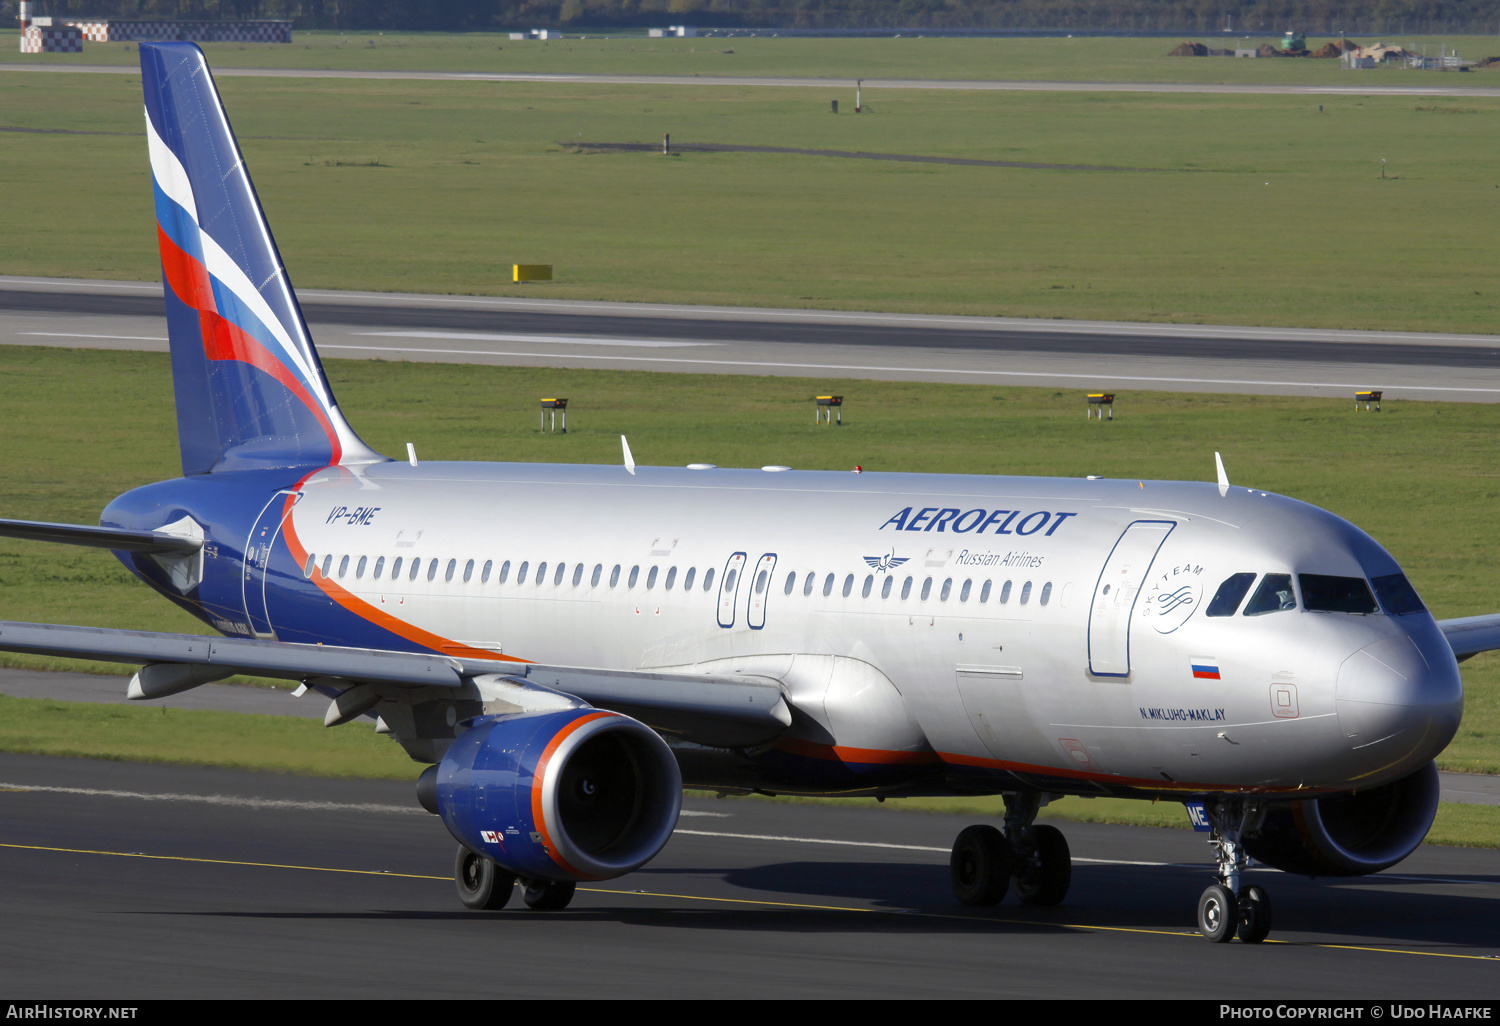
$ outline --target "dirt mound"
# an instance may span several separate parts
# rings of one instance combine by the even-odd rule
[[[1317,50],[1309,53],[1308,56],[1312,58],[1339,58],[1343,52],[1337,42],[1330,42]]]
[[[1263,44],[1257,48],[1257,55],[1262,58],[1271,57],[1277,57],[1286,56],[1285,52],[1278,49],[1269,44]]]
[[[1474,66],[1478,68],[1486,68],[1500,66],[1500,56],[1490,56],[1482,59]]]
[[[1202,43],[1194,42],[1184,42],[1170,51],[1167,56],[1209,56],[1209,48]]]

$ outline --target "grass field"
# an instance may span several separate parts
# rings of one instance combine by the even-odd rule
[[[561,298],[921,311],[1049,317],[1496,332],[1500,239],[1489,218],[1500,192],[1491,142],[1500,128],[1500,98],[1453,99],[1061,93],[889,93],[869,116],[830,116],[826,97],[804,89],[229,79],[220,83],[293,280],[303,287],[490,294],[512,292]],[[132,76],[11,76],[0,128],[46,131],[0,131],[0,189],[20,201],[0,205],[0,273],[151,280],[158,275],[138,83]],[[582,153],[560,143],[659,140],[666,131],[679,143],[714,142],[1117,167],[1134,170],[1073,171],[930,165],[773,154]],[[558,280],[546,286],[511,286],[512,262],[553,263]]]
[[[621,432],[642,464],[678,465],[701,460],[727,466],[790,465],[805,469],[837,469],[1112,476],[1145,479],[1212,479],[1212,450],[1222,451],[1232,479],[1313,502],[1359,523],[1391,550],[1439,617],[1500,610],[1495,502],[1500,490],[1500,446],[1492,405],[1390,402],[1381,415],[1354,415],[1344,400],[1135,393],[1121,397],[1119,418],[1106,426],[1079,418],[1081,396],[1054,390],[888,382],[729,377],[331,360],[328,374],[356,430],[380,452],[401,452],[413,440],[424,458],[616,463]],[[6,411],[7,469],[0,516],[90,523],[116,493],[178,473],[168,362],[166,355],[11,347],[0,347],[0,408]],[[145,592],[107,553],[0,539],[0,618],[142,629],[204,632],[187,614]],[[1439,761],[1444,769],[1500,773],[1500,653],[1465,662],[1466,712],[1460,734]],[[567,436],[542,435],[533,421],[536,396],[568,394],[573,415]],[[814,428],[808,415],[812,396],[830,389],[847,397],[844,429]],[[97,665],[9,655],[8,664],[98,670]]]
[[[292,45],[202,44],[212,65],[228,67],[548,73],[898,78],[1229,83],[1409,85],[1432,81],[1437,74],[1387,67],[1357,72],[1341,71],[1338,60],[1310,59],[1238,60],[1231,58],[1185,58],[1165,56],[1184,38],[899,39],[761,38],[646,39],[642,31],[622,38],[618,31],[582,32],[590,38],[514,42],[499,34],[297,32]],[[19,54],[13,30],[0,33],[0,63],[36,64],[134,65],[139,58],[133,44],[87,44],[80,54]],[[1404,37],[1381,40],[1434,54],[1442,44],[1470,61],[1500,52],[1500,40],[1492,36]],[[1253,47],[1276,40],[1265,36],[1191,36],[1215,48]],[[1500,71],[1440,75],[1442,85],[1492,85],[1500,80]],[[1308,46],[1314,50],[1329,39],[1309,37]]]

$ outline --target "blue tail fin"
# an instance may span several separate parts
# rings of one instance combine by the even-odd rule
[[[355,436],[337,407],[203,55],[193,43],[141,43],[140,53],[183,471],[188,475],[226,470],[359,463],[384,460]]]

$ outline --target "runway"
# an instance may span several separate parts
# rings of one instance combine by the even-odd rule
[[[1264,870],[1251,871],[1276,901],[1277,929],[1263,947],[1209,945],[1192,930],[1195,899],[1208,880],[1206,846],[1189,831],[1063,824],[1075,857],[1072,892],[1063,907],[1032,910],[1013,901],[982,913],[955,905],[947,889],[947,848],[967,817],[691,798],[673,840],[649,866],[624,878],[584,886],[567,912],[532,913],[519,902],[499,913],[475,914],[457,905],[450,876],[455,845],[437,819],[416,809],[408,782],[322,780],[211,769],[0,755],[2,963],[8,992],[39,998],[296,997],[392,998],[727,997],[1193,997],[1219,1000],[1289,998],[1493,998],[1500,949],[1489,913],[1500,890],[1494,852],[1424,847],[1390,873],[1358,881],[1308,881]]]
[[[1500,97],[1500,87],[1426,84],[1393,86],[1367,83],[1339,85],[1036,81],[867,78],[859,80],[863,90],[1015,91],[1207,94],[1432,97]],[[246,68],[215,67],[215,78],[238,77],[481,82],[524,82],[599,85],[641,85],[796,88],[855,88],[856,79],[808,76],[769,76],[586,74],[488,72],[396,71],[342,69]],[[140,74],[136,66],[22,63],[0,60],[0,71],[99,74]]]
[[[1388,400],[1401,398],[1477,402],[1500,402],[1500,336],[1149,324],[562,301],[533,298],[436,296],[301,290],[298,294],[319,350],[325,357],[784,376],[827,379],[875,379],[1048,386],[1088,389],[1311,395],[1348,398],[1354,389],[1381,388]],[[0,344],[166,351],[166,333],[158,284],[5,277],[0,278]]]

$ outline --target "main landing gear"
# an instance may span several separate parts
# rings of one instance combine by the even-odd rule
[[[456,888],[461,902],[468,908],[476,910],[498,910],[507,906],[518,877],[486,857],[460,845],[457,852],[454,872]],[[523,901],[529,908],[539,911],[559,910],[567,907],[575,895],[576,885],[573,881],[532,880],[522,879]]]
[[[1242,886],[1240,873],[1247,867],[1248,859],[1241,841],[1244,836],[1259,828],[1266,811],[1264,803],[1240,798],[1222,798],[1205,802],[1205,809],[1213,828],[1209,842],[1215,849],[1217,882],[1205,889],[1198,902],[1198,928],[1205,938],[1215,943],[1227,943],[1237,935],[1243,943],[1261,943],[1268,936],[1272,923],[1272,906],[1268,893],[1258,885]]]
[[[1005,795],[1006,813],[1003,832],[990,825],[975,825],[962,830],[954,844],[950,860],[950,873],[955,896],[966,906],[993,906],[1002,901],[1013,880],[1018,895],[1023,904],[1046,906],[1059,904],[1067,894],[1071,877],[1071,859],[1068,844],[1060,831],[1049,825],[1032,825],[1041,805],[1039,793]]]

